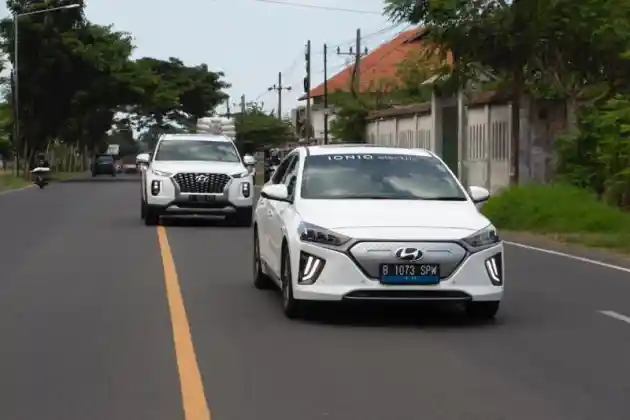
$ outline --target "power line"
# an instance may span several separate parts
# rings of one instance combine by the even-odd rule
[[[291,3],[282,1],[274,0],[251,0],[257,2],[273,4],[280,5],[296,7],[316,9],[332,11],[354,13],[362,14],[377,15],[381,16],[384,14],[382,12],[362,10],[354,9],[323,6],[309,4],[305,4]]]

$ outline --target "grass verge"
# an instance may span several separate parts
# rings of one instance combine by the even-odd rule
[[[6,172],[0,171],[0,192],[15,189],[23,188],[28,186],[32,184],[32,181],[24,179],[23,177],[17,177],[8,171]],[[60,181],[70,179],[79,176],[83,175],[83,172],[52,172],[50,178],[54,181]]]
[[[565,185],[541,185],[532,184],[510,188],[490,199],[483,207],[482,212],[500,229],[506,231],[536,233],[561,242],[583,245],[596,248],[613,250],[630,254],[630,214],[601,202],[592,194],[587,191]]]

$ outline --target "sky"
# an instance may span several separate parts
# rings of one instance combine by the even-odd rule
[[[226,81],[233,86],[227,91],[234,110],[243,94],[247,101],[261,101],[268,110],[277,108],[277,93],[266,90],[278,81],[278,72],[283,72],[283,83],[294,89],[282,93],[284,115],[298,104],[297,98],[303,94],[302,80],[305,75],[304,51],[307,40],[312,42],[312,88],[323,81],[323,44],[330,45],[328,61],[329,77],[349,63],[350,57],[336,54],[336,47],[340,46],[344,53],[355,43],[356,28],[361,28],[364,46],[371,50],[393,37],[405,27],[392,25],[382,14],[383,0],[276,0],[287,4],[277,4],[269,0],[87,0],[86,15],[94,23],[107,25],[113,24],[115,29],[132,33],[136,47],[134,58],[149,56],[162,59],[178,57],[188,65],[207,64],[211,70],[224,72]],[[292,6],[301,4],[322,7],[352,9],[356,12],[349,12]],[[8,14],[3,0],[0,13]],[[218,112],[223,112],[226,106],[220,106]]]

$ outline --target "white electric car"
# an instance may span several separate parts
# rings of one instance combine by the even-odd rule
[[[254,284],[261,289],[276,286],[281,287],[284,312],[290,318],[301,316],[307,304],[314,301],[393,300],[445,301],[464,304],[469,316],[479,319],[492,319],[498,311],[504,288],[503,245],[494,227],[479,211],[477,206],[489,199],[489,191],[480,187],[470,187],[467,191],[440,158],[427,150],[378,147],[366,145],[298,147],[284,159],[270,181],[263,186],[254,214]]]
[[[137,161],[147,167],[142,172],[141,215],[147,225],[157,225],[161,215],[221,215],[238,225],[251,227],[253,219],[254,182],[252,168],[255,163],[252,156],[246,156],[250,161],[242,161],[236,146],[228,137],[218,134],[166,134],[160,138],[152,155],[146,154],[138,155]]]

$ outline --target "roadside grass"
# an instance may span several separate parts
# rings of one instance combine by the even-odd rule
[[[0,171],[0,191],[5,191],[13,189],[17,189],[26,187],[32,184],[31,180],[24,179],[23,177],[16,177],[12,172],[8,171]],[[51,172],[50,179],[54,181],[61,181],[74,178],[79,176],[83,176],[84,172]]]
[[[28,180],[26,180],[21,177],[16,177],[9,171],[5,172],[0,170],[0,192],[9,190],[22,188],[31,184]]]
[[[535,233],[562,242],[630,253],[630,214],[617,208],[598,201],[594,194],[575,187],[564,185],[546,185],[531,184],[509,188],[491,199],[483,207],[482,211],[498,229],[505,231]]]

